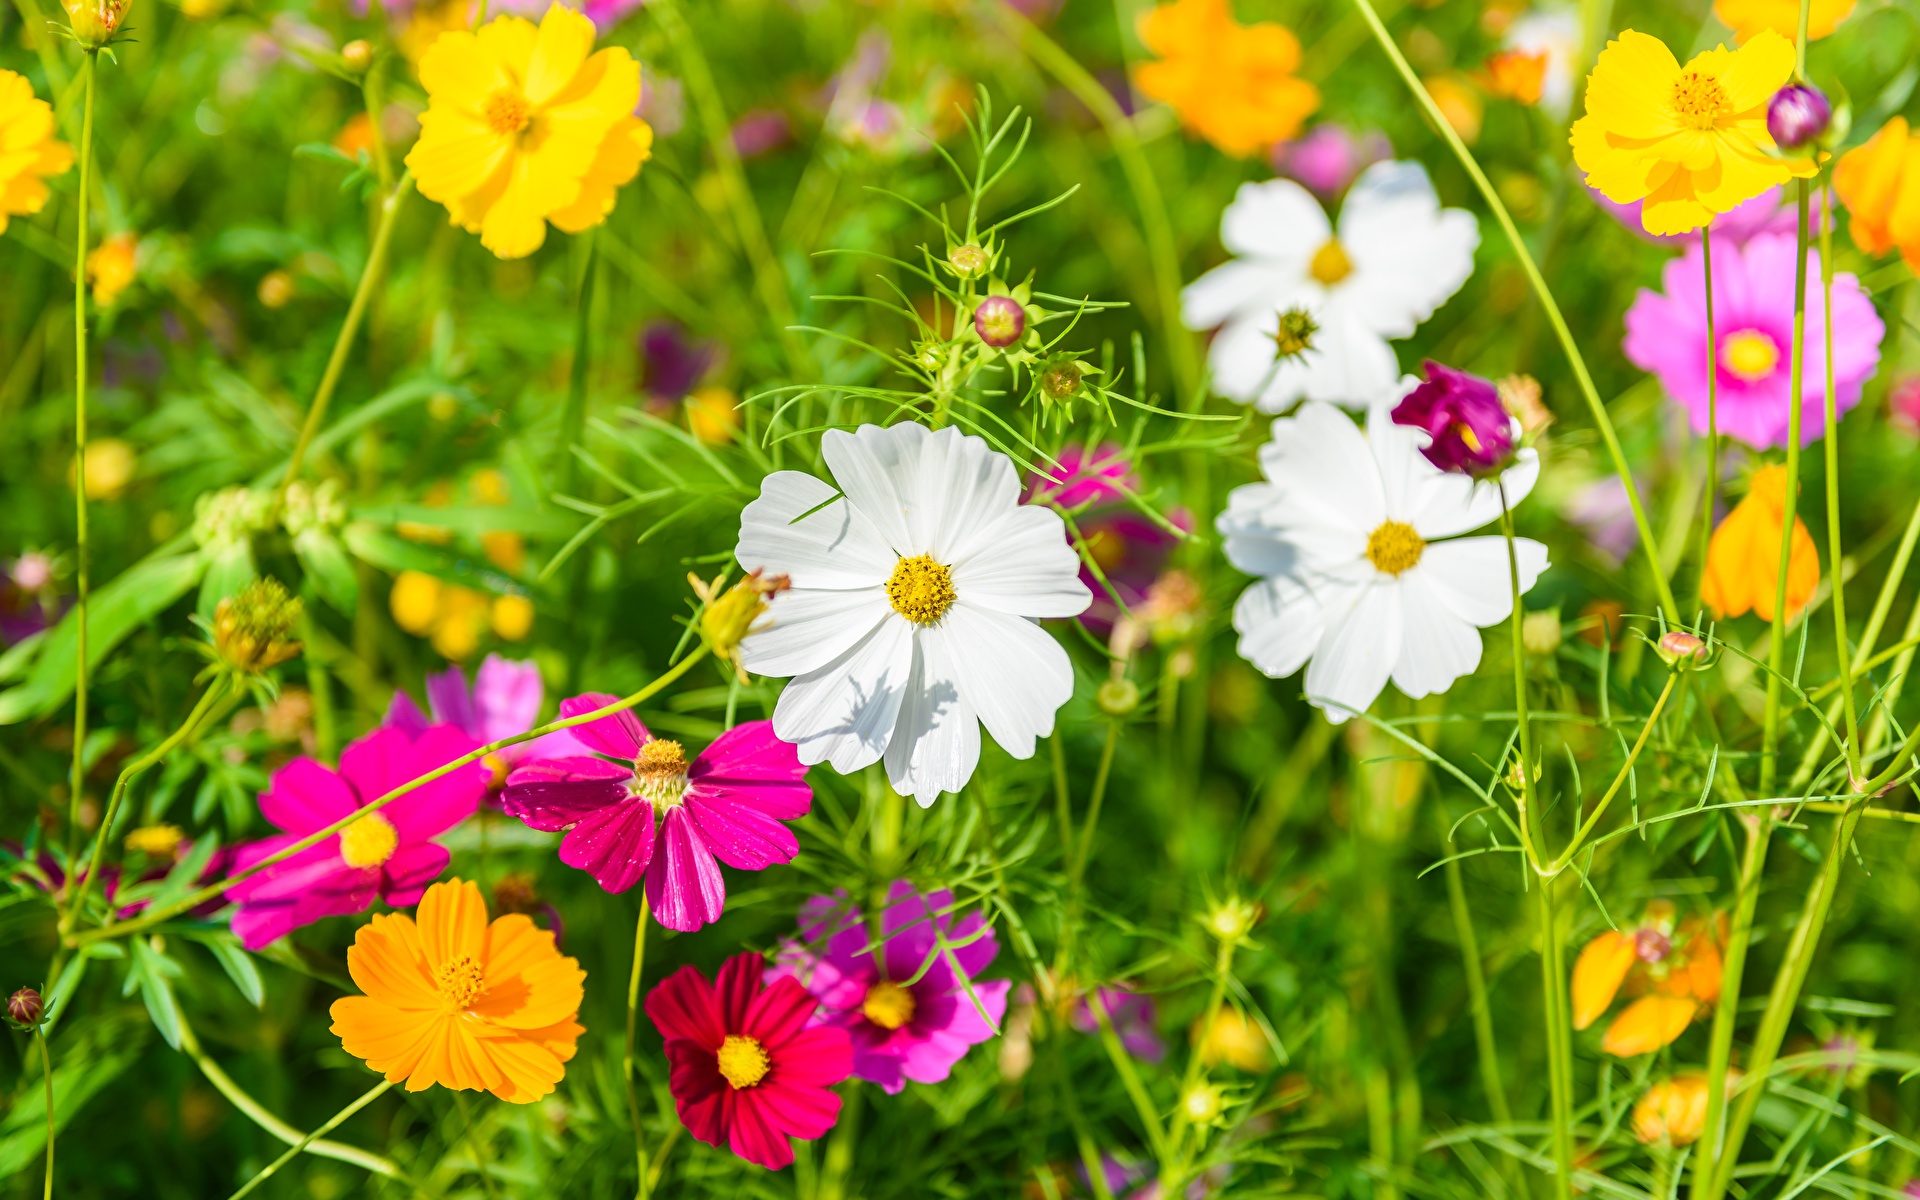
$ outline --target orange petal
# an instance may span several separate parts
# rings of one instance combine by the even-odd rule
[[[372,998],[399,1009],[438,1011],[440,1000],[423,955],[414,921],[405,915],[374,914],[370,923],[357,932],[354,945],[348,949],[349,971],[357,985]]]
[[[463,954],[478,962],[483,960],[485,932],[488,924],[485,904],[477,884],[452,878],[429,887],[418,905],[417,918],[421,942],[428,967],[436,968]]]
[[[1634,938],[1620,932],[1610,931],[1593,938],[1582,951],[1575,965],[1572,978],[1573,1018],[1574,1029],[1587,1029],[1610,1005],[1636,958]]]
[[[1620,1012],[1607,1030],[1602,1043],[1603,1052],[1620,1057],[1630,1057],[1652,1052],[1675,1041],[1692,1021],[1699,1008],[1693,998],[1651,995],[1636,1001]]]

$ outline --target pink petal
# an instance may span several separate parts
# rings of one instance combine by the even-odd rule
[[[396,690],[381,723],[384,726],[398,728],[410,738],[416,738],[429,727],[429,721],[412,697],[403,690]]]
[[[398,730],[380,730],[349,746],[342,757],[342,771],[365,803],[476,750],[479,744],[469,735],[450,725],[435,725],[413,742],[404,742]],[[394,826],[402,843],[425,841],[444,832],[476,813],[491,780],[487,766],[475,761],[417,787],[390,802],[381,812]]]
[[[244,905],[237,909],[231,918],[231,930],[249,951],[258,951],[277,939],[290,933],[299,925],[292,902],[279,904]]]
[[[435,722],[449,724],[484,742],[476,717],[472,695],[469,691],[463,669],[455,663],[439,674],[429,673],[425,679],[425,689]]]
[[[776,1080],[790,1087],[827,1087],[840,1083],[852,1073],[854,1052],[852,1043],[846,1031],[833,1026],[818,1026],[798,1032],[779,1048],[775,1069]]]
[[[833,1092],[819,1087],[800,1088],[787,1085],[777,1078],[771,1078],[754,1090],[761,1109],[772,1125],[789,1135],[804,1140],[812,1140],[825,1134],[837,1121],[842,1105],[841,1098]],[[897,1093],[900,1088],[894,1087],[889,1092]]]
[[[756,870],[791,861],[799,851],[797,839],[789,829],[771,817],[724,795],[705,792],[697,783],[686,793],[685,808],[718,858],[729,865],[743,870]]]
[[[648,803],[632,801],[600,808],[581,817],[562,840],[558,856],[563,863],[588,872],[609,893],[625,892],[642,878],[655,854],[654,812]]]
[[[722,1043],[726,1034],[720,1003],[710,983],[698,969],[690,965],[682,967],[655,986],[648,994],[644,1003],[645,1012],[671,1048],[676,1040],[684,1040],[705,1051],[709,1068],[713,1065],[712,1056]]]
[[[490,653],[477,671],[472,697],[476,724],[472,730],[485,742],[526,732],[535,725],[544,696],[544,688],[539,669],[533,662],[509,660]]]
[[[815,999],[806,989],[792,979],[780,979],[765,987],[752,999],[740,1029],[757,1039],[771,1050],[782,1046],[805,1026],[817,1007]]]
[[[761,976],[764,962],[758,954],[744,953],[729,957],[716,974],[714,983],[715,1001],[720,1020],[729,1033],[749,1032],[749,1014],[755,1000],[762,992]]]
[[[647,874],[646,892],[657,920],[665,928],[683,932],[695,930],[718,919],[725,907],[725,884],[712,852],[683,806],[668,810],[661,836],[662,846]]]
[[[256,900],[273,901],[297,898],[299,894],[318,885],[333,873],[350,870],[339,856],[338,838],[305,849],[231,886],[227,894],[233,899],[244,903]],[[297,842],[298,838],[288,836],[242,845],[235,855],[235,873],[247,869]]]
[[[799,784],[804,778],[808,768],[799,762],[797,748],[775,736],[770,719],[741,724],[725,732],[697,757],[689,772],[690,778],[697,780],[710,777],[717,783],[723,780],[730,784],[769,783]]]
[[[632,798],[624,783],[632,774],[626,769],[595,758],[573,757],[546,760],[518,767],[509,778],[501,799],[503,810],[536,829],[550,832],[560,830],[605,807],[624,804]]]
[[[771,1170],[783,1169],[793,1162],[793,1152],[788,1138],[772,1127],[757,1088],[735,1093],[736,1104],[732,1127],[729,1131],[729,1146],[739,1157]]]
[[[268,790],[260,796],[261,812],[269,822],[288,833],[304,835],[325,827],[354,811],[359,805],[353,789],[334,772],[311,758],[301,757],[291,761],[272,776]]]
[[[598,720],[568,728],[572,736],[591,751],[629,760],[634,759],[650,735],[636,715],[629,709]],[[560,707],[561,717],[574,717],[597,710],[618,702],[620,697],[603,693],[589,693],[562,700]]]
[[[723,1144],[727,1134],[726,1110],[731,1089],[718,1074],[715,1052],[686,1039],[668,1038],[664,1048],[670,1066],[669,1085],[680,1119],[691,1135],[698,1140],[717,1147]],[[697,971],[689,966],[682,971]],[[648,1012],[652,1016],[651,997]]]
[[[400,846],[383,866],[382,897],[388,905],[397,908],[411,907],[417,904],[427,887],[445,871],[450,862],[450,851],[434,841]]]

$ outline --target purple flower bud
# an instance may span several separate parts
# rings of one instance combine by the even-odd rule
[[[1703,640],[1694,634],[1679,630],[1672,630],[1663,635],[1656,645],[1656,655],[1676,671],[1705,665],[1710,649]]]
[[[1391,413],[1394,423],[1427,430],[1432,439],[1422,454],[1439,469],[1478,477],[1493,474],[1506,465],[1514,450],[1513,419],[1500,401],[1496,386],[1489,381],[1428,360],[1424,365],[1427,380],[1414,389]]]
[[[1768,106],[1767,125],[1769,133],[1781,148],[1790,150],[1801,148],[1821,137],[1828,128],[1832,113],[1829,101],[1819,89],[1806,85],[1793,84],[1781,88],[1772,98]]]
[[[38,1024],[44,1011],[42,998],[39,992],[32,988],[23,987],[9,997],[7,1003],[7,1012],[10,1019],[20,1025],[33,1026]]]
[[[1023,307],[1010,296],[992,295],[983,300],[976,309],[973,320],[975,330],[983,342],[995,348],[1003,348],[1018,342],[1026,330],[1026,315]]]

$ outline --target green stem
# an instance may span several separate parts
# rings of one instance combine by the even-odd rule
[[[567,401],[563,416],[557,454],[564,468],[559,474],[566,479],[569,494],[578,490],[582,467],[572,448],[583,440],[591,357],[591,315],[599,258],[596,252],[593,228],[581,235],[585,257],[576,294],[576,307]]]
[[[91,160],[98,52],[90,49],[83,56],[84,111],[80,146],[75,270],[75,398],[76,598],[75,608],[76,652],[73,729],[69,804],[68,863],[70,868],[80,847],[90,671],[89,652],[90,552],[88,516],[86,458],[88,435],[88,362],[86,297]]]
[[[637,1200],[647,1200],[650,1188],[648,1155],[645,1143],[641,1112],[635,1087],[637,1017],[646,945],[647,930],[650,920],[650,902],[643,887],[639,914],[636,924],[633,959],[628,986],[624,1052],[622,1062],[623,1077],[635,1144],[637,1164]]]
[[[1705,284],[1706,340],[1706,363],[1709,411],[1709,428],[1706,445],[1707,457],[1700,540],[1699,585],[1696,591],[1696,610],[1704,603],[1704,591],[1718,489],[1719,449],[1717,419],[1717,382],[1718,370],[1713,293],[1710,223],[1701,229]]]
[[[1215,965],[1213,986],[1204,1015],[1199,1039],[1190,1056],[1183,1077],[1170,1128],[1163,1144],[1166,1151],[1179,1157],[1174,1163],[1162,1157],[1160,1177],[1163,1197],[1183,1195],[1192,1154],[1186,1148],[1185,1139],[1191,1124],[1187,1102],[1204,1077],[1205,1055],[1223,1005],[1239,939],[1230,937],[1219,939]],[[1104,1038],[1110,1036],[1111,1025],[1102,1008],[1100,1013]]]
[[[393,1081],[383,1080],[313,1131],[303,1137],[279,1157],[256,1174],[231,1196],[229,1200],[241,1200],[308,1148],[315,1140],[332,1131],[393,1086]]]
[[[668,687],[709,654],[709,647],[702,645],[652,682],[631,695],[593,711],[559,719],[526,732],[489,743],[397,787],[320,830],[311,833],[251,867],[201,889],[174,903],[159,907],[131,919],[69,934],[63,939],[69,947],[129,935],[161,923],[217,897],[231,887],[335,835],[348,826],[414,790],[508,746],[526,742],[556,730],[584,724],[630,709]]]
[[[43,1200],[52,1200],[54,1194],[55,1132],[54,1088],[50,1052],[43,1026],[37,1033],[43,1064],[47,1127],[47,1144]]]
[[[480,1142],[476,1134],[468,1103],[462,1091],[457,1091],[453,1093],[462,1127],[462,1136],[474,1161],[475,1172],[479,1175],[485,1193],[490,1200],[497,1200],[498,1192]]]
[[[1063,847],[1071,847],[1074,843],[1072,828],[1070,790],[1064,748],[1064,740],[1057,728],[1049,740],[1056,806],[1056,820],[1059,827],[1059,836]]]
[[[1148,1141],[1163,1172],[1171,1162],[1174,1150],[1173,1140],[1161,1125],[1157,1108],[1134,1067],[1132,1060],[1114,1028],[1110,1016],[1097,987],[1087,991],[1086,1000],[1097,1021],[1101,1041],[1139,1115]],[[1065,1086],[1071,1091],[1073,1086],[1069,1080]]]
[[[1673,692],[1681,673],[1671,672],[1628,756],[1606,792],[1592,812],[1581,825],[1567,847],[1546,868],[1547,874],[1556,875],[1567,866],[1592,832],[1628,778]]]
[[[1094,781],[1085,822],[1069,867],[1069,890],[1078,893],[1091,852],[1118,740],[1120,721],[1114,720],[1109,723],[1108,731]]]
[[[1445,869],[1450,907],[1467,982],[1480,1074],[1494,1121],[1505,1126],[1513,1120],[1502,1077],[1480,950],[1465,892],[1459,858],[1448,854]],[[1434,811],[1444,828],[1445,816],[1436,804]]]
[[[1807,260],[1809,248],[1809,191],[1804,179],[1797,186],[1798,222],[1794,312],[1790,365],[1790,393],[1785,471],[1784,506],[1768,654],[1768,668],[1759,792],[1764,795],[1772,794],[1776,774],[1782,672],[1784,668],[1787,584],[1795,527],[1799,482],[1802,416]],[[1841,586],[1836,578],[1833,587],[1837,596]]]
[[[1506,545],[1509,573],[1511,605],[1510,617],[1512,669],[1517,724],[1520,786],[1517,795],[1521,831],[1530,865],[1538,870],[1543,864],[1537,848],[1544,843],[1545,830],[1543,824],[1537,841],[1529,828],[1532,821],[1539,819],[1531,802],[1533,789],[1533,761],[1526,680],[1526,654],[1523,631],[1524,615],[1518,572],[1514,528],[1504,483],[1502,479],[1497,481],[1502,506],[1501,529]]]
[[[1441,111],[1392,38],[1369,0],[1352,0],[1431,123],[1454,152],[1492,212],[1521,265],[1556,334],[1608,452],[1611,462],[1625,489],[1641,544],[1662,605],[1671,621],[1679,621],[1679,613],[1637,487],[1615,429],[1575,339],[1531,253],[1496,189]]]
[[[1565,976],[1554,878],[1538,879],[1544,1019],[1547,1023],[1551,1119],[1555,1167],[1553,1190],[1558,1200],[1571,1200],[1574,1163],[1573,1136],[1573,1092],[1571,1042],[1565,992]]]
[[[1840,482],[1838,414],[1835,393],[1831,307],[1833,272],[1832,243],[1832,207],[1828,193],[1823,190],[1821,247],[1822,313],[1825,364],[1823,441],[1829,545],[1828,552],[1832,583],[1831,606],[1834,625],[1836,655],[1847,738],[1845,750],[1851,780],[1859,779],[1863,773],[1856,702],[1854,693],[1842,569],[1842,534],[1839,495]]]
[[[1717,1162],[1719,1142],[1725,1109],[1726,1085],[1746,960],[1751,941],[1760,886],[1773,827],[1773,817],[1763,809],[1749,822],[1747,842],[1740,867],[1736,902],[1728,943],[1723,956],[1721,988],[1712,1023],[1707,1071],[1708,1101],[1705,1120],[1694,1154],[1695,1173],[1693,1193],[1695,1200],[1712,1193],[1711,1179]]]
[[[349,353],[388,258],[394,228],[405,199],[413,185],[410,171],[401,176],[400,181],[382,200],[380,217],[367,260],[292,453],[282,480],[282,495],[286,486],[299,477],[309,445],[323,421],[340,379]]]

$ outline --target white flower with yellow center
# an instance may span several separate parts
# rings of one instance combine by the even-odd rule
[[[741,643],[741,664],[758,675],[791,677],[772,714],[775,734],[796,746],[803,764],[827,762],[845,774],[883,759],[893,787],[926,805],[967,783],[979,758],[981,724],[1011,756],[1028,758],[1074,689],[1071,660],[1037,620],[1077,616],[1091,601],[1058,514],[1021,503],[1014,464],[980,438],[909,424],[825,433],[821,452],[837,486],[798,471],[773,472],[742,516],[737,558],[743,567],[789,578],[791,586],[771,599],[767,624]]]
[[[1237,257],[1206,274],[1183,290],[1183,320],[1193,330],[1221,327],[1209,350],[1213,386],[1220,394],[1269,412],[1282,412],[1303,397],[1361,408],[1392,391],[1401,373],[1388,339],[1406,338],[1471,276],[1479,235],[1476,219],[1467,210],[1443,209],[1423,168],[1415,162],[1383,162],[1366,169],[1346,195],[1336,230],[1318,201],[1298,183],[1283,179],[1243,184],[1221,219],[1221,242]],[[1283,314],[1305,314],[1316,327],[1303,350],[1294,335],[1277,340]]]
[[[1439,470],[1421,455],[1426,433],[1393,423],[1385,404],[1374,407],[1364,432],[1349,416],[1326,404],[1308,403],[1294,417],[1277,420],[1259,459],[1268,482],[1238,487],[1217,523],[1232,565],[1259,578],[1234,606],[1239,654],[1275,679],[1306,667],[1305,695],[1335,723],[1368,709],[1390,678],[1410,698],[1441,692],[1479,665],[1482,647],[1480,629],[1506,620],[1512,610],[1507,544],[1502,536],[1459,537],[1498,519],[1502,503],[1497,484]],[[1538,478],[1538,455],[1528,448],[1502,476],[1509,504],[1518,504]],[[1549,562],[1543,544],[1519,538],[1515,547],[1521,591],[1529,590]]]

